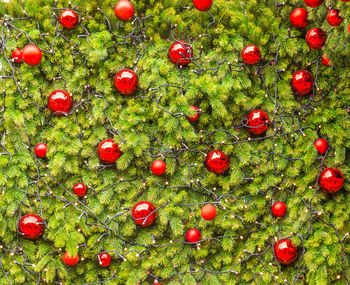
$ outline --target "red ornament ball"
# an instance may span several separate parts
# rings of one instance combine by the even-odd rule
[[[317,149],[318,153],[323,155],[324,154],[326,153],[329,147],[328,141],[324,139],[320,138],[321,139],[317,139],[314,143],[315,148]]]
[[[23,216],[19,222],[19,231],[22,235],[24,237],[33,240],[38,239],[44,233],[45,227],[43,220],[41,217],[35,214],[28,214]]]
[[[326,54],[323,54],[322,57],[322,61],[321,59],[322,64],[328,67],[331,66],[331,62],[330,59],[328,59]]]
[[[114,79],[114,83],[115,87],[118,91],[120,93],[123,95],[131,95],[135,93],[138,88],[139,84],[139,81],[137,76],[135,72],[131,70],[127,69],[123,69],[117,73]],[[127,0],[121,0],[123,2]]]
[[[200,11],[206,11],[210,9],[213,3],[213,0],[193,0],[193,3],[196,9]]]
[[[193,51],[192,46],[188,43],[184,41],[175,41],[171,46],[169,50],[168,56],[173,63],[178,66],[184,66],[188,65],[193,57]]]
[[[285,204],[286,203],[280,202],[276,202],[272,207],[272,214],[276,217],[282,217],[286,214],[287,208]]]
[[[98,147],[98,156],[101,161],[106,164],[113,164],[121,157],[122,153],[119,148],[119,146],[115,143],[113,139],[106,139],[101,142]]]
[[[40,48],[36,46],[31,44],[24,47],[22,51],[22,58],[25,63],[32,66],[36,65],[40,63],[42,59],[42,52]]]
[[[249,132],[254,135],[259,135],[265,133],[268,128],[268,124],[270,121],[268,116],[267,113],[261,110],[254,110],[248,114],[246,118],[248,122],[246,127]]]
[[[53,92],[49,95],[48,102],[48,106],[50,110],[58,116],[62,116],[64,112],[65,113],[69,113],[71,110],[73,103],[71,96],[66,92],[62,90],[57,90]]]
[[[230,161],[229,156],[228,156],[221,151],[219,150],[212,150],[207,154],[205,163],[207,170],[216,174],[221,174],[225,172],[229,167],[230,165]]]
[[[80,182],[81,183],[76,183],[73,188],[74,193],[79,197],[83,197],[85,196],[87,192],[87,188],[84,184]]]
[[[297,95],[302,96],[309,94],[313,89],[313,86],[314,80],[313,76],[309,71],[305,70],[299,70],[294,73],[292,77],[292,88]]]
[[[340,0],[343,2],[349,2],[350,0]]]
[[[115,16],[119,19],[123,21],[127,21],[131,19],[133,17],[134,13],[134,7],[132,3],[130,1],[126,0],[121,0],[117,2],[114,8],[114,10]]]
[[[102,267],[106,267],[110,266],[110,265],[112,261],[112,257],[106,252],[102,252],[104,253],[101,253],[97,256],[98,258],[99,265]]]
[[[67,10],[62,11],[59,17],[59,21],[62,27],[69,30],[74,29],[79,23],[79,17],[75,11],[70,9],[65,9]]]
[[[308,22],[307,16],[308,18],[308,13],[306,9],[302,8],[296,8],[295,11],[294,9],[290,15],[290,22],[292,26],[298,29],[305,28]]]
[[[41,158],[45,158],[46,157],[47,149],[47,144],[43,143],[39,143],[35,146],[34,151],[36,155],[37,156]]]
[[[209,220],[213,220],[216,217],[217,213],[216,207],[211,204],[206,204],[206,205],[202,207],[201,211],[201,215],[203,219],[209,221]]]
[[[344,177],[342,173],[339,169],[335,168],[326,168],[321,174],[319,178],[319,182],[320,186],[324,192],[329,193],[335,193],[337,192],[343,187],[344,183]]]
[[[166,163],[164,161],[160,160],[156,160],[152,163],[151,168],[151,170],[155,175],[160,176],[164,174],[166,170]]]
[[[274,248],[274,254],[278,262],[282,264],[288,264],[292,263],[297,259],[298,255],[298,249],[293,243],[290,239],[282,239],[275,243]]]
[[[201,239],[201,235],[199,231],[200,230],[198,230],[194,228],[192,229],[190,229],[186,232],[186,236],[185,237],[187,242],[193,243],[197,242]]]
[[[155,206],[151,203],[147,201],[138,201],[134,206],[132,210],[132,217],[135,223],[136,224],[145,227],[151,226],[156,220],[157,216],[157,212],[152,212],[156,210]],[[147,216],[147,221],[146,219]]]
[[[194,122],[198,120],[200,116],[199,110],[200,109],[194,106],[191,106],[190,109],[195,112],[194,115],[190,116],[186,116],[186,117],[190,122]]]
[[[340,10],[338,9],[334,9],[330,10],[327,16],[327,20],[329,24],[329,25],[334,26],[339,26],[341,23],[343,19],[340,15],[339,16]]]
[[[12,52],[11,59],[13,59],[15,63],[21,63],[22,61],[22,53],[21,49],[17,48]]]
[[[259,48],[255,45],[247,45],[242,51],[241,56],[244,63],[248,65],[254,65],[260,61],[261,59],[261,52]]]
[[[310,49],[322,49],[327,39],[327,36],[325,31],[320,28],[313,28],[309,30],[306,35],[306,41]]]
[[[310,7],[314,8],[320,6],[323,2],[323,0],[304,0],[305,4]]]
[[[72,256],[67,252],[65,252],[62,258],[63,262],[68,266],[75,266],[79,261],[79,256],[77,253],[76,256]]]

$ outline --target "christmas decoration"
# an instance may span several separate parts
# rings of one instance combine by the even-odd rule
[[[73,188],[73,192],[78,196],[80,197],[84,197],[85,196],[87,192],[87,188],[84,184],[80,182],[81,183],[76,183]]]
[[[40,63],[42,59],[42,52],[40,48],[36,46],[31,44],[24,47],[22,51],[22,58],[25,63],[32,66],[36,65]]]
[[[192,46],[188,43],[184,41],[175,41],[171,46],[168,54],[169,58],[175,65],[180,66],[184,66],[188,65],[191,61],[193,54]]]
[[[278,262],[282,264],[290,264],[294,262],[297,259],[298,255],[298,249],[293,243],[290,239],[282,239],[275,243],[274,248],[274,254]]]
[[[322,57],[322,61],[321,59],[322,64],[328,67],[331,66],[331,62],[330,59],[328,59],[326,54],[323,54]]]
[[[248,65],[254,65],[258,63],[261,59],[261,52],[259,48],[255,45],[247,45],[242,51],[241,56],[244,63]]]
[[[69,30],[74,29],[79,23],[79,17],[75,11],[71,9],[64,9],[66,10],[62,11],[59,17],[59,21],[62,27]]]
[[[21,235],[26,238],[33,240],[38,239],[43,234],[45,229],[45,225],[42,218],[39,216],[35,214],[27,214],[23,216],[19,222],[18,229]]]
[[[196,9],[200,11],[206,11],[210,9],[213,3],[213,0],[193,0],[193,3]]]
[[[322,49],[327,39],[327,36],[325,31],[320,28],[313,28],[309,30],[306,35],[306,41],[310,49]]]
[[[272,207],[272,214],[276,217],[282,217],[286,214],[287,208],[285,204],[286,203],[280,202],[276,202]]]
[[[327,193],[335,193],[337,192],[343,187],[344,183],[344,177],[342,173],[339,169],[335,168],[328,168],[323,171],[319,177],[319,184],[323,191]]]
[[[48,98],[48,106],[50,110],[58,116],[62,116],[64,111],[64,113],[66,113],[70,112],[73,104],[71,96],[66,92],[62,90],[57,90],[53,92],[52,92]]]
[[[102,252],[104,253],[101,253],[97,256],[99,265],[102,267],[106,267],[110,266],[110,265],[112,261],[112,257],[106,252]]]
[[[320,6],[323,2],[323,0],[304,0],[304,3],[308,6],[314,8]]]
[[[135,224],[139,225],[143,227],[147,227],[153,225],[156,220],[157,216],[157,212],[154,212],[156,209],[153,204],[147,201],[138,201],[134,206],[132,210],[132,217],[135,223]]]
[[[308,18],[308,13],[306,9],[302,8],[296,8],[295,11],[294,9],[290,15],[290,22],[292,26],[298,29],[305,28],[308,22],[307,16]]]
[[[160,160],[156,160],[152,163],[151,168],[151,170],[155,175],[160,176],[164,174],[166,170],[166,165],[164,161]]]
[[[254,110],[247,115],[246,119],[248,122],[246,127],[248,131],[252,134],[257,135],[263,134],[268,128],[268,124],[270,121],[268,116],[264,111],[260,110]]]
[[[133,17],[134,13],[134,7],[132,3],[130,1],[126,0],[119,0],[116,4],[114,8],[114,12],[116,17],[121,20],[123,21],[127,21],[131,19]]]
[[[198,230],[194,228],[193,229],[189,229],[186,233],[186,236],[185,237],[187,242],[194,243],[199,242],[201,238],[201,234],[200,234],[199,230]]]
[[[323,155],[324,154],[326,153],[329,147],[328,141],[324,139],[320,138],[321,139],[317,139],[314,143],[315,148],[317,149],[318,153]]]
[[[12,52],[11,59],[13,59],[15,63],[21,63],[22,61],[22,53],[21,49],[17,48]]]
[[[329,25],[334,26],[338,26],[340,25],[342,21],[342,17],[339,15],[340,11],[341,10],[335,9],[333,9],[329,11],[327,16],[327,20],[329,24]]]
[[[37,156],[41,158],[45,158],[46,157],[47,149],[47,145],[44,143],[39,143],[35,146],[34,151],[36,155]]]
[[[98,156],[101,161],[106,164],[113,164],[121,157],[122,153],[119,148],[119,146],[115,143],[113,139],[106,139],[101,142],[98,147]]]
[[[131,70],[127,69],[123,69],[117,73],[114,79],[114,84],[117,91],[123,95],[131,95],[135,93],[137,91],[139,84],[138,78],[136,74]],[[121,0],[118,2],[126,2],[126,0]]]
[[[221,151],[219,150],[212,150],[207,154],[205,163],[207,170],[216,174],[221,174],[225,172],[229,167],[230,165],[230,161],[229,156],[228,156]]]
[[[295,93],[300,96],[304,96],[310,93],[313,89],[314,80],[312,75],[309,71],[305,70],[299,70],[294,73],[292,77],[292,88]]]
[[[203,219],[209,221],[207,220],[212,220],[216,217],[217,213],[216,207],[211,204],[206,204],[206,205],[202,207],[201,211],[201,215]]]
[[[79,261],[79,256],[77,253],[76,256],[71,256],[70,253],[66,252],[65,252],[62,258],[63,262],[68,266],[75,266]]]
[[[200,116],[199,110],[200,109],[194,106],[192,106],[189,108],[195,112],[193,116],[186,116],[186,117],[190,122],[194,122],[198,120]]]

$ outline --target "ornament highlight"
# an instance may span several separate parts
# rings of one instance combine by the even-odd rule
[[[79,182],[81,183],[76,183],[73,188],[73,192],[79,197],[83,197],[85,196],[87,192],[87,188],[84,183]]]
[[[261,59],[261,52],[259,48],[255,45],[247,45],[242,51],[241,56],[244,63],[248,65],[254,65],[258,63]]]
[[[101,142],[98,147],[98,156],[101,161],[106,164],[113,164],[121,157],[122,153],[119,148],[119,146],[115,143],[113,139],[106,139]]]
[[[32,66],[36,65],[40,63],[42,59],[42,52],[40,48],[34,45],[30,44],[30,45],[25,46],[22,51],[22,58],[25,63]]]
[[[117,2],[114,8],[114,12],[116,17],[121,20],[124,21],[128,21],[133,17],[134,13],[134,7],[132,3],[130,1],[126,0],[121,0]]]
[[[335,168],[326,168],[321,174],[319,178],[319,184],[323,191],[330,194],[338,192],[343,186],[344,184],[344,177],[342,173],[339,169]]]
[[[151,203],[147,201],[138,201],[134,206],[131,213],[133,219],[135,223],[136,224],[143,227],[147,227],[153,225],[156,220],[157,216],[157,212],[153,212],[156,210],[155,206]]]
[[[67,9],[63,11],[62,11],[59,17],[59,21],[62,27],[69,30],[74,29],[79,23],[79,17],[75,11],[71,9]]]
[[[329,25],[334,26],[339,26],[341,23],[343,19],[340,15],[339,16],[340,10],[338,9],[333,9],[329,11],[327,16],[327,20],[329,24]]]
[[[308,18],[308,13],[306,9],[302,8],[295,8],[290,15],[290,22],[292,26],[298,29],[301,29],[307,26],[308,21],[307,16]]]
[[[327,39],[327,36],[325,31],[320,28],[313,28],[309,30],[306,35],[306,41],[310,49],[322,49]]]
[[[199,230],[198,230],[194,228],[193,229],[189,229],[186,233],[186,234],[185,238],[187,242],[194,243],[199,242],[201,238],[201,234],[200,234]]]
[[[110,265],[112,261],[112,257],[106,252],[102,252],[104,253],[101,253],[97,256],[99,265],[102,267],[106,267],[110,266]]]
[[[292,88],[295,93],[300,96],[304,96],[308,94],[313,90],[313,86],[314,80],[313,76],[309,71],[305,70],[299,70],[294,73],[292,77],[292,83],[291,81]]]
[[[68,266],[75,266],[79,261],[79,256],[77,253],[76,256],[72,256],[67,252],[65,252],[62,258],[63,262]]]
[[[39,143],[35,146],[34,151],[36,155],[37,156],[41,158],[45,158],[47,153],[47,144],[43,143]]]
[[[184,67],[184,66],[188,65],[193,57],[193,51],[192,46],[188,43],[184,41],[175,41],[171,46],[168,53],[169,58],[175,65]]]
[[[322,155],[326,153],[329,147],[328,141],[324,139],[320,138],[321,139],[317,139],[314,143],[315,148],[317,149],[318,153]]]
[[[39,216],[35,214],[28,214],[23,216],[19,222],[18,229],[20,233],[21,233],[23,237],[33,240],[38,239],[43,234],[45,229],[45,225],[43,219]]]
[[[22,61],[22,53],[21,49],[17,48],[12,52],[11,59],[13,59],[15,63],[21,63]]]
[[[139,85],[139,81],[137,76],[135,72],[129,69],[123,69],[116,74],[114,80],[114,85],[118,92],[122,94],[123,95],[130,95],[134,94],[137,90]],[[123,2],[127,0],[119,0]]]
[[[276,217],[282,217],[286,214],[287,208],[285,204],[286,203],[280,202],[276,202],[272,207],[272,214]]]
[[[310,7],[314,8],[320,6],[323,2],[323,0],[304,0],[305,4]]]
[[[213,0],[193,0],[193,3],[196,9],[200,11],[206,11],[210,9],[213,3]]]
[[[229,156],[228,156],[221,151],[219,150],[212,150],[207,154],[205,164],[207,170],[216,174],[221,174],[225,172],[229,167],[230,165],[230,161]]]
[[[207,204],[203,206],[201,210],[201,215],[203,219],[209,221],[209,220],[213,220],[216,216],[217,215],[217,211],[215,206],[211,204]]]
[[[298,255],[298,249],[293,243],[290,239],[282,239],[275,243],[274,248],[274,254],[278,262],[282,264],[290,264],[294,262],[297,259]]]
[[[200,109],[194,106],[192,106],[189,108],[195,112],[194,115],[190,116],[186,116],[187,120],[191,122],[194,122],[198,120],[200,116],[199,110]]]
[[[255,111],[251,111],[247,116],[246,119],[248,122],[246,128],[251,134],[255,135],[259,135],[265,133],[268,128],[268,123],[270,123],[269,117],[268,117],[267,113],[261,110],[253,110]]]
[[[71,110],[73,104],[71,96],[65,91],[61,90],[56,90],[51,93],[48,99],[48,106],[52,113],[55,113],[55,115],[60,116],[62,116],[64,112],[65,113],[69,113]]]
[[[166,169],[166,163],[164,161],[160,160],[156,160],[152,163],[151,167],[151,171],[154,172],[152,173],[158,176],[162,176],[165,173]]]

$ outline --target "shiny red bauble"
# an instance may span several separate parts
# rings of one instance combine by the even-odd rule
[[[75,266],[79,261],[79,256],[77,253],[76,256],[69,256],[71,255],[67,252],[65,252],[62,258],[63,262],[68,266]]]
[[[45,158],[47,153],[47,144],[43,143],[39,143],[35,146],[34,151],[36,155],[37,156],[41,158]]]
[[[298,255],[298,249],[293,243],[290,239],[282,239],[275,243],[274,248],[274,254],[278,262],[282,264],[289,264],[293,262],[297,259]]]
[[[325,31],[320,28],[313,28],[309,30],[306,35],[306,41],[310,49],[322,49],[327,39],[327,36]]]
[[[230,165],[230,161],[229,156],[228,156],[221,151],[219,150],[212,150],[207,154],[206,158],[205,165],[208,170],[208,171],[212,172],[216,174],[221,174],[225,172],[229,167]]]
[[[195,112],[194,115],[190,116],[186,116],[186,117],[190,122],[194,122],[198,120],[200,116],[199,110],[200,109],[194,106],[191,106],[190,109]]]
[[[43,220],[41,217],[35,214],[28,214],[23,216],[19,222],[18,228],[23,237],[34,240],[39,238],[44,233],[45,227]]]
[[[32,66],[36,65],[40,63],[42,59],[42,52],[40,48],[36,46],[31,44],[24,47],[22,51],[22,58],[25,63]]]
[[[254,110],[248,114],[246,118],[247,120],[247,125],[246,127],[249,132],[254,135],[259,135],[265,133],[268,128],[268,124],[270,121],[268,116],[267,113],[261,110]]]
[[[75,11],[71,9],[67,9],[63,11],[62,11],[59,17],[59,21],[62,27],[69,30],[74,29],[79,23],[79,17]]]
[[[193,3],[196,9],[200,11],[206,11],[210,9],[213,3],[213,0],[193,0]]]
[[[145,227],[151,226],[156,220],[157,216],[157,212],[153,212],[156,210],[155,206],[151,203],[147,201],[138,201],[134,206],[131,213],[135,224]]]
[[[206,204],[206,205],[202,207],[201,211],[201,215],[204,220],[212,220],[216,217],[217,213],[216,207],[211,204]]]
[[[302,96],[309,94],[313,89],[314,80],[313,76],[309,71],[305,70],[299,70],[294,73],[292,77],[292,83],[291,81],[292,88],[297,95]]]
[[[241,57],[244,63],[248,65],[253,65],[257,63],[261,60],[261,52],[259,48],[255,45],[248,45],[242,50]]]
[[[326,153],[329,147],[328,141],[324,139],[320,138],[321,139],[317,139],[314,143],[315,148],[317,149],[318,153],[323,155],[324,154]]]
[[[201,235],[199,231],[200,230],[198,230],[194,228],[193,229],[189,229],[186,233],[186,236],[185,237],[187,242],[194,243],[200,241],[201,237]]]
[[[327,193],[333,193],[337,192],[343,187],[344,183],[344,177],[342,173],[339,169],[335,168],[326,168],[321,174],[319,178],[319,184],[323,191]]]
[[[134,13],[134,7],[132,3],[130,1],[126,0],[121,0],[117,2],[114,8],[114,10],[115,16],[119,19],[123,21],[127,21],[131,19],[133,17]]]
[[[12,52],[11,59],[13,59],[15,63],[21,63],[22,61],[22,53],[21,49],[17,48]]]
[[[330,10],[327,16],[327,20],[329,24],[329,25],[334,26],[339,26],[341,23],[343,19],[339,14],[340,12],[341,11],[337,9],[334,9]]]
[[[286,214],[287,208],[285,204],[286,203],[280,202],[276,202],[272,207],[272,214],[276,217],[282,217]]]
[[[322,64],[328,67],[331,66],[331,62],[330,59],[328,59],[326,54],[323,54],[322,57],[322,61],[321,59]]]
[[[73,192],[79,197],[83,197],[85,196],[87,192],[87,188],[84,183],[79,182],[81,183],[76,183],[73,188]]]
[[[101,161],[106,164],[113,164],[121,157],[122,153],[119,148],[119,146],[115,143],[113,139],[106,139],[101,142],[98,147],[98,156]]]
[[[73,103],[71,96],[66,92],[62,90],[57,90],[53,92],[49,95],[48,102],[48,106],[50,110],[58,116],[62,116],[64,112],[65,113],[69,113],[71,111]]]
[[[171,46],[168,54],[169,58],[175,65],[180,66],[184,66],[188,65],[193,57],[193,51],[192,46],[188,43],[184,41],[175,41]]]
[[[308,18],[308,13],[306,9],[302,8],[296,8],[295,11],[294,9],[290,15],[290,22],[292,26],[298,29],[305,28],[308,22],[307,16]]]
[[[130,95],[136,92],[138,88],[139,84],[139,81],[137,76],[135,72],[131,70],[127,69],[123,69],[116,74],[114,80],[114,85],[118,92],[122,94],[123,95]],[[120,0],[123,1],[125,0]]]
[[[151,170],[155,175],[160,176],[164,174],[166,170],[166,163],[164,161],[160,160],[156,160],[152,163],[151,168]]]
[[[350,0],[340,0],[343,2],[349,2]]]
[[[305,4],[310,7],[314,8],[320,6],[323,2],[323,0],[304,0]]]
[[[101,253],[97,256],[99,265],[102,267],[106,267],[110,266],[110,265],[112,261],[112,257],[106,252],[102,252],[104,253]]]

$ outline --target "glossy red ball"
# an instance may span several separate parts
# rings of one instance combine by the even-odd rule
[[[122,153],[119,148],[119,146],[115,143],[113,139],[106,139],[101,142],[98,147],[98,156],[101,161],[106,164],[113,164],[121,157]]]
[[[248,114],[246,118],[248,122],[246,127],[249,132],[254,135],[259,135],[265,133],[268,128],[268,124],[270,121],[268,116],[267,113],[261,110],[254,110]]]
[[[313,89],[314,80],[313,76],[309,71],[305,70],[299,70],[294,73],[292,77],[292,83],[291,81],[292,88],[296,94],[300,96],[304,96],[310,93]]]
[[[23,216],[19,222],[19,232],[21,233],[23,237],[34,240],[39,238],[44,233],[45,227],[43,220],[41,217],[35,214],[28,214]]]
[[[193,57],[193,51],[192,46],[188,43],[184,41],[175,41],[171,46],[168,54],[169,58],[175,65],[180,66],[184,66],[188,65]]]
[[[43,143],[39,143],[35,146],[34,151],[36,155],[37,156],[41,158],[45,158],[47,153],[47,144]]]
[[[323,54],[322,57],[322,61],[321,59],[322,64],[328,67],[331,66],[331,62],[330,59],[328,59],[326,54]]]
[[[282,264],[288,264],[292,263],[297,259],[298,255],[298,249],[293,243],[290,239],[282,239],[275,243],[274,248],[274,254],[278,262]]]
[[[143,227],[147,227],[153,225],[156,220],[157,216],[157,212],[153,212],[156,210],[155,206],[151,203],[147,201],[138,201],[134,206],[131,213],[134,223]]]
[[[339,169],[335,168],[326,168],[321,174],[319,178],[319,184],[323,191],[327,193],[335,193],[337,192],[343,187],[344,183],[344,177],[342,173]]]
[[[139,81],[137,76],[135,72],[131,70],[127,69],[123,69],[116,74],[114,79],[114,83],[115,87],[118,91],[120,93],[123,95],[129,95],[134,94],[137,90],[139,85]],[[120,0],[123,1],[125,0]]]
[[[186,117],[190,122],[194,122],[198,120],[200,116],[199,110],[200,109],[194,106],[192,106],[190,107],[191,111],[194,111],[194,114],[191,116],[186,116]]]
[[[106,267],[110,266],[110,265],[112,261],[112,257],[106,252],[102,252],[104,253],[101,253],[97,256],[99,265],[102,267]]]
[[[85,196],[87,192],[87,188],[84,184],[80,182],[81,183],[76,183],[73,188],[74,193],[79,197],[83,197]]]
[[[203,219],[209,221],[207,220],[212,220],[216,217],[217,213],[216,207],[214,205],[210,204],[207,204],[203,206],[201,210],[201,215]]]
[[[329,147],[328,141],[324,139],[320,138],[321,139],[317,139],[314,143],[315,148],[317,149],[318,153],[323,155],[324,154],[326,153]]]
[[[325,31],[320,28],[313,28],[309,30],[306,35],[306,41],[310,49],[322,49],[327,39],[327,36]]]
[[[156,160],[152,163],[151,168],[151,170],[155,175],[160,176],[164,174],[166,170],[166,163],[164,161],[160,160]]]
[[[349,2],[350,0],[340,0],[343,2]]]
[[[207,154],[205,163],[207,170],[216,174],[221,174],[225,172],[229,167],[230,165],[230,161],[229,156],[228,156],[221,151],[219,150],[212,150]]]
[[[185,237],[187,242],[194,243],[200,241],[201,237],[201,235],[199,231],[200,230],[198,230],[194,228],[193,229],[189,229],[186,233],[186,236]]]
[[[286,214],[287,208],[285,204],[286,203],[280,202],[276,202],[272,207],[272,214],[276,217],[282,217]]]
[[[126,0],[121,0],[117,2],[114,8],[114,10],[115,16],[119,19],[123,21],[127,21],[131,19],[133,17],[134,13],[134,7],[132,3],[130,1]]]
[[[255,45],[247,45],[242,51],[241,56],[244,63],[248,65],[254,65],[260,61],[261,59],[261,52],[259,48]]]
[[[310,7],[314,8],[320,6],[323,2],[323,0],[304,0],[305,4]]]
[[[213,0],[193,0],[193,3],[196,9],[200,11],[206,11],[210,9],[213,3]]]
[[[71,96],[66,92],[62,90],[57,90],[53,92],[49,95],[48,102],[48,106],[50,110],[58,116],[62,116],[64,112],[65,113],[69,113],[71,111],[73,103]]]
[[[295,11],[294,9],[290,15],[290,22],[292,26],[298,29],[305,28],[308,22],[307,16],[308,18],[308,13],[306,9],[302,8],[296,8]]]
[[[17,48],[12,52],[11,59],[13,59],[15,63],[21,63],[22,61],[22,53],[21,49]]]
[[[76,256],[69,256],[71,255],[67,252],[65,252],[62,258],[63,262],[68,266],[75,266],[79,261],[79,256],[77,253]]]
[[[62,11],[59,17],[59,21],[62,27],[69,30],[74,29],[79,23],[79,17],[75,11],[71,9],[67,9],[63,11]]]
[[[343,19],[339,14],[340,12],[341,11],[337,9],[333,9],[329,11],[327,16],[327,20],[329,24],[329,25],[334,26],[339,26],[341,23]]]
[[[40,48],[36,46],[31,44],[24,47],[22,51],[22,58],[25,63],[32,66],[36,65],[40,63],[42,59],[42,52]]]

